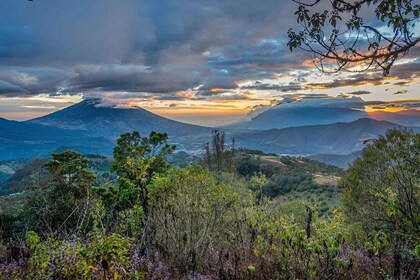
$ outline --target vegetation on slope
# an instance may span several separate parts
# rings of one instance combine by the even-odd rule
[[[341,170],[300,158],[278,157],[250,151],[235,151],[234,144],[226,149],[222,135],[215,132],[212,146],[208,145],[201,164],[193,164],[183,168],[171,166],[167,160],[175,147],[167,144],[167,135],[158,132],[142,138],[137,132],[121,135],[115,148],[112,169],[118,176],[112,185],[98,184],[87,159],[72,150],[54,155],[45,165],[45,176],[33,181],[32,186],[24,195],[9,196],[0,200],[0,220],[2,239],[0,246],[0,279],[326,279],[415,279],[419,277],[420,249],[419,231],[420,135],[412,132],[393,130],[371,143],[356,162],[342,175]],[[322,206],[310,199],[292,197],[301,188],[334,185],[335,176],[343,175],[341,201],[330,215],[318,215]],[[297,176],[305,173],[307,178],[292,190],[286,188],[294,181],[278,187],[280,196],[272,195],[270,184],[275,185],[277,172]]]

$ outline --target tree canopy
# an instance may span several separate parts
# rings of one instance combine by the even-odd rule
[[[388,75],[391,68],[396,60],[408,53],[410,49],[420,42],[420,36],[416,32],[416,24],[419,20],[420,6],[411,0],[359,0],[355,1],[345,0],[316,0],[309,2],[294,0],[299,6],[295,14],[298,22],[301,26],[300,30],[289,29],[288,34],[289,39],[288,46],[291,50],[300,49],[311,53],[314,65],[323,72],[336,72],[341,70],[354,71],[364,71],[372,67],[382,69],[384,76]],[[372,13],[372,17],[366,16]]]
[[[394,245],[394,278],[399,280],[401,273],[401,249],[402,243],[412,249],[420,243],[420,135],[410,131],[393,129],[387,132],[386,136],[381,136],[373,141],[373,143],[363,150],[362,158],[357,158],[341,180],[343,189],[342,200],[346,215],[350,221],[360,224],[366,231],[385,233]]]
[[[48,233],[57,231],[58,232],[71,230],[78,231],[86,229],[90,221],[89,212],[92,202],[92,194],[91,187],[96,181],[96,177],[94,173],[88,169],[88,161],[78,153],[71,150],[58,154],[53,153],[52,158],[46,163],[47,175],[40,182],[35,179],[31,191],[31,197],[26,206],[28,219],[33,226],[41,231]]]
[[[123,201],[133,207],[134,202],[139,196],[143,209],[147,215],[148,208],[147,203],[147,190],[146,186],[150,183],[154,174],[162,173],[170,167],[167,162],[167,158],[174,150],[176,146],[167,144],[168,134],[152,131],[148,137],[142,137],[138,131],[133,131],[135,132],[122,134],[117,141],[117,145],[113,150],[114,160],[112,164],[112,170],[118,175],[119,187],[119,196],[118,200]]]

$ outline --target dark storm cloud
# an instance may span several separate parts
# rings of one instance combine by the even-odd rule
[[[19,64],[23,63],[28,58],[34,58],[39,51],[39,46],[36,41],[35,35],[33,31],[30,27],[26,26],[12,25],[14,24],[9,25],[5,23],[0,20],[1,25],[0,30],[0,60],[4,63],[9,62],[13,64]]]
[[[130,65],[94,65],[90,66],[78,67],[75,71],[76,75],[72,78],[66,81],[68,89],[72,91],[87,91],[91,90],[102,91],[121,91],[138,92],[161,93],[168,93],[187,89],[194,86],[198,85],[199,80],[190,73],[179,73],[158,68],[147,68]]]
[[[5,0],[0,11],[0,72],[14,70],[33,77],[32,82],[12,81],[10,77],[0,76],[0,94],[11,96],[36,94],[45,92],[55,94],[61,90],[68,92],[111,91],[145,92],[163,94],[189,89],[202,85],[202,95],[214,88],[237,89],[237,80],[244,79],[265,78],[282,71],[288,66],[298,64],[285,49],[285,41],[281,40],[290,24],[290,14],[285,7],[294,8],[294,4],[271,0],[260,3],[256,1],[212,1],[200,2],[191,0],[181,1],[139,1],[135,0],[119,1],[56,1],[50,2]]]
[[[0,94],[4,96],[29,96],[34,94],[47,93],[54,95],[61,91],[60,84],[69,77],[68,73],[64,71],[56,69],[40,68],[3,67],[0,67]]]
[[[300,84],[305,83],[308,73],[301,71],[291,75],[290,70],[302,70],[302,63],[308,57],[303,53],[290,53],[286,46],[286,33],[288,28],[294,26],[296,21],[293,11],[298,7],[293,1],[267,0],[263,1],[245,0],[241,1],[221,0],[198,1],[194,0],[167,1],[159,0],[134,0],[116,1],[112,0],[34,1],[3,0],[0,12],[0,95],[15,96],[27,96],[43,93],[54,95],[83,92],[88,95],[110,92],[130,92],[141,98],[146,93],[154,95],[156,99],[177,100],[182,97],[173,94],[178,91],[194,90],[201,99],[225,94],[229,90],[238,89],[238,82],[245,80],[261,80],[281,74],[290,77],[291,83],[281,85],[257,83],[242,88],[249,89],[277,90],[284,92],[295,92],[308,88]],[[379,75],[367,75],[359,74],[343,80],[336,80],[328,84],[309,84],[308,87],[330,88],[367,83],[379,84],[383,78]],[[395,65],[390,75],[407,79],[419,74],[418,64]]]

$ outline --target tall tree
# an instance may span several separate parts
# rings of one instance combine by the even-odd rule
[[[139,199],[146,215],[148,212],[148,204],[147,200],[148,194],[147,186],[151,181],[152,177],[156,174],[161,173],[167,170],[169,166],[167,162],[167,158],[174,150],[176,146],[167,144],[168,136],[166,133],[161,133],[152,131],[148,137],[142,137],[138,131],[133,131],[135,132],[122,134],[118,140],[113,152],[114,158],[112,165],[112,169],[118,176],[119,187],[118,192],[118,202],[122,208],[135,206],[137,200]]]
[[[96,178],[93,172],[88,169],[88,161],[78,153],[71,150],[58,154],[52,154],[52,159],[46,163],[47,175],[42,181],[35,181],[32,189],[30,198],[26,207],[29,223],[34,227],[42,231],[52,232],[56,231],[61,232],[66,232],[69,230],[81,231],[88,225],[92,198],[92,185],[96,182]]]
[[[226,132],[218,130],[212,130],[212,143],[210,148],[209,143],[205,143],[205,146],[203,160],[207,168],[211,170],[222,171],[228,171],[232,172],[234,169],[234,163],[235,143],[236,143],[233,137],[231,147],[227,146],[225,142]]]
[[[386,233],[394,244],[394,275],[397,280],[400,276],[401,247],[405,245],[411,249],[420,243],[420,135],[406,130],[389,130],[385,136],[381,136],[363,150],[362,157],[356,160],[342,178],[341,184],[343,189],[342,201],[348,220],[361,224],[368,231],[374,230]]]

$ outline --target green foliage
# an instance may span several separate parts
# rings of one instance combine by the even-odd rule
[[[392,131],[371,144],[343,177],[343,211],[336,201],[339,191],[334,184],[341,174],[341,170],[302,158],[282,157],[260,153],[247,154],[242,150],[235,155],[238,169],[245,173],[218,170],[210,171],[197,164],[190,165],[185,168],[171,168],[166,159],[174,147],[166,145],[167,135],[154,133],[144,139],[136,132],[122,135],[115,150],[113,169],[118,176],[119,188],[104,185],[95,188],[95,178],[89,167],[99,169],[106,173],[102,158],[89,157],[91,165],[77,153],[70,151],[55,155],[46,165],[44,176],[31,176],[32,192],[0,198],[0,231],[4,238],[0,245],[0,279],[343,279],[388,279],[392,278],[416,279],[420,270],[418,236],[418,183],[419,135],[406,131]]]
[[[256,255],[263,259],[271,260],[273,264],[272,270],[269,274],[274,274],[283,279],[314,279],[321,278],[326,275],[334,275],[334,278],[342,277],[345,273],[349,266],[349,260],[340,258],[340,254],[344,248],[346,239],[349,235],[347,230],[342,224],[342,220],[338,213],[330,220],[326,221],[320,221],[316,218],[312,223],[312,234],[309,239],[303,225],[307,211],[304,210],[308,207],[304,204],[289,203],[275,210],[269,205],[251,212],[247,219],[254,234],[257,243],[254,250]]]
[[[29,249],[33,250],[39,244],[40,240],[40,239],[37,233],[32,231],[30,231],[26,233],[26,241],[29,248]]]
[[[129,260],[127,256],[127,247],[131,244],[129,240],[118,234],[113,234],[109,236],[95,236],[94,240],[84,248],[80,249],[80,253],[84,260],[81,268],[83,272],[83,276],[90,279],[98,269],[97,265],[100,264],[106,278],[108,278],[112,274],[114,279],[118,279],[121,272],[127,275],[127,268],[129,265]]]
[[[198,268],[203,269],[215,261],[210,259],[217,251],[229,246],[234,228],[234,218],[241,213],[242,197],[250,192],[241,194],[237,193],[233,186],[222,183],[216,183],[208,171],[197,165],[192,165],[184,169],[171,169],[166,176],[158,176],[150,187],[150,200],[153,226],[155,230],[155,241],[164,251],[172,261],[185,269]]]
[[[26,213],[27,222],[34,228],[46,233],[48,232],[73,230],[80,231],[86,230],[89,225],[91,204],[94,199],[92,191],[92,185],[96,182],[96,178],[92,171],[88,170],[88,161],[79,154],[70,150],[59,154],[52,154],[52,159],[46,163],[47,173],[46,177],[36,181],[34,179],[29,199],[25,205],[25,209],[32,209]]]
[[[414,251],[416,247],[420,242],[420,135],[407,130],[400,130],[394,129],[388,131],[385,136],[381,136],[363,150],[362,157],[358,159],[352,164],[342,180],[343,193],[342,202],[347,218],[351,222],[360,224],[367,232],[379,232],[373,236],[373,240],[367,242],[367,248],[375,254],[383,251],[389,240],[392,244],[393,258],[393,276],[398,280],[401,276],[401,265],[403,258],[412,259],[416,258]],[[402,255],[404,250],[410,253]]]
[[[387,236],[384,232],[380,231],[376,232],[375,231],[371,231],[368,236],[368,239],[365,244],[365,248],[375,255],[378,255],[385,252],[388,248],[389,243],[387,237]]]
[[[230,147],[226,146],[225,139],[226,134],[224,131],[214,130],[212,132],[212,141],[211,145],[208,143],[205,144],[204,154],[202,159],[202,163],[207,169],[218,172],[234,172],[235,166],[234,167],[235,145],[235,138],[233,138]]]
[[[118,176],[119,187],[117,194],[118,207],[122,209],[133,206],[136,200],[140,199],[142,207],[146,214],[148,210],[147,195],[147,190],[146,186],[151,182],[152,177],[156,174],[165,172],[168,168],[167,157],[172,154],[176,146],[167,144],[168,134],[151,131],[149,137],[141,137],[139,132],[135,131],[131,133],[122,134],[117,141],[117,145],[114,149],[114,160],[112,163],[112,169]]]
[[[130,236],[138,236],[142,233],[143,229],[142,225],[145,218],[144,212],[142,207],[138,205],[134,205],[133,207],[122,211],[118,213],[118,226],[117,224],[118,231],[122,232]]]
[[[263,173],[259,172],[260,173],[254,173],[254,174],[250,179],[250,184],[252,188],[253,189],[257,191],[258,195],[257,195],[259,203],[260,204],[262,203],[263,197],[263,189],[267,186],[269,182],[267,178]]]
[[[19,271],[17,279],[112,279],[127,279],[130,277],[129,266],[130,266],[127,254],[130,244],[130,240],[117,234],[107,235],[95,235],[83,242],[78,239],[64,240],[60,240],[49,238],[43,242],[39,243],[39,238],[35,233],[31,232],[28,236],[27,243],[32,252],[28,262],[28,269],[25,271]],[[141,271],[130,271],[133,276],[141,274]]]
[[[406,130],[390,130],[385,136],[381,136],[364,150],[361,158],[357,159],[350,167],[343,178],[341,183],[343,190],[342,202],[347,216],[350,221],[361,223],[367,230],[381,230],[394,237],[416,245],[420,243],[420,157],[420,135]]]

